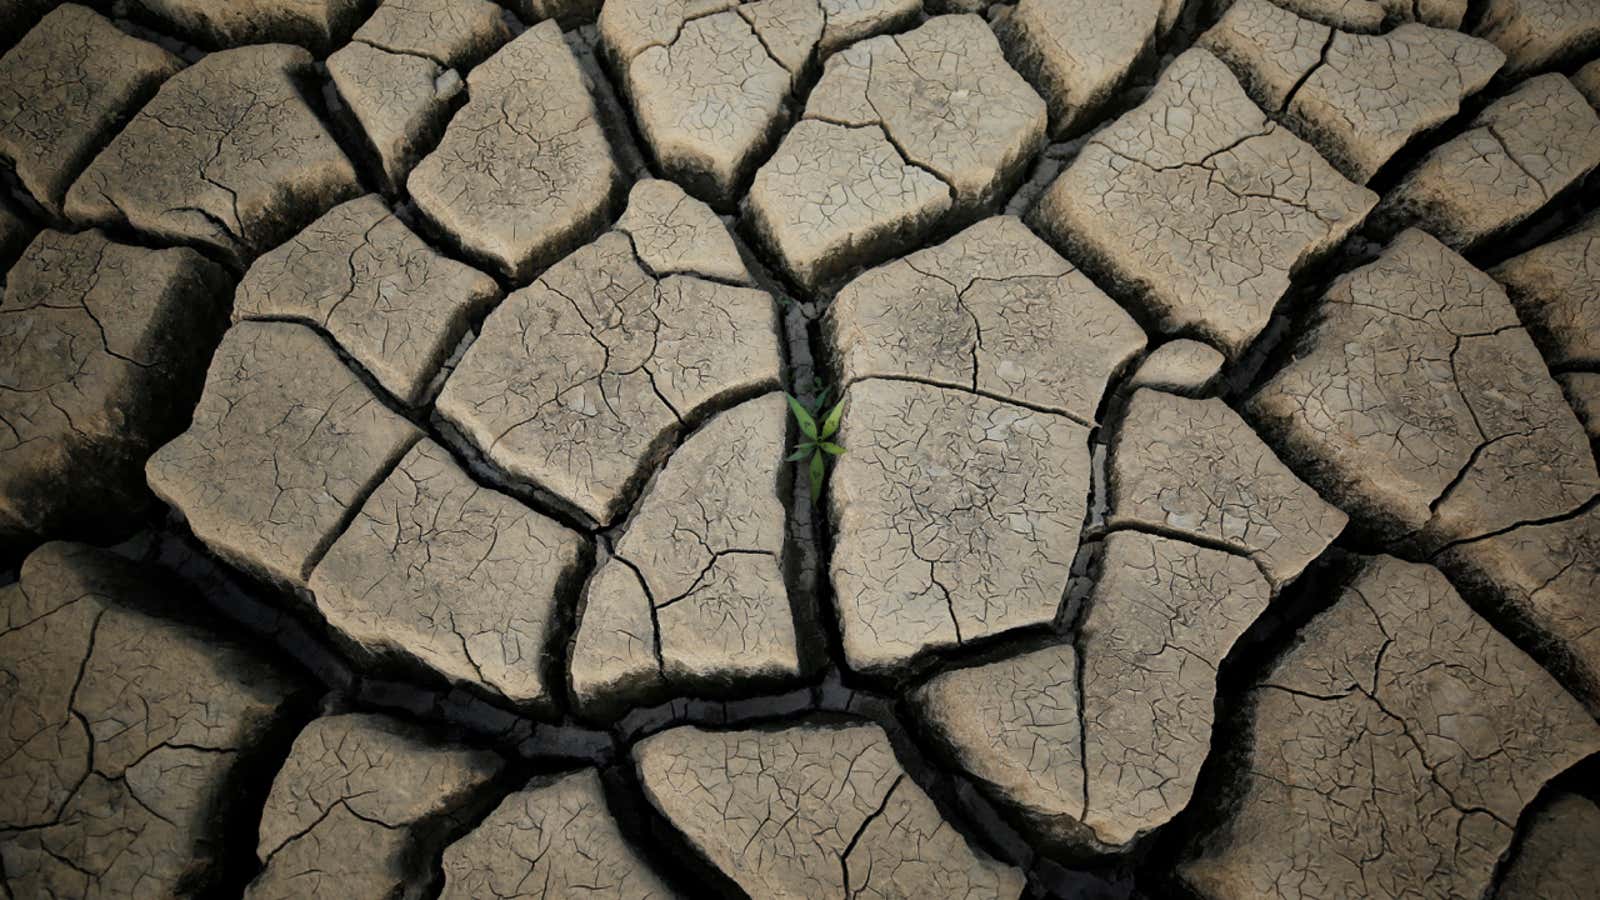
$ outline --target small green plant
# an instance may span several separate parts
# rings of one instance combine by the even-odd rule
[[[839,429],[843,400],[838,401],[824,413],[822,409],[830,391],[824,388],[817,396],[813,406],[809,408],[792,395],[785,394],[790,408],[801,430],[803,439],[787,460],[791,462],[798,462],[809,457],[808,467],[811,499],[814,505],[819,500],[826,469],[826,457],[843,455],[846,449],[831,440]]]

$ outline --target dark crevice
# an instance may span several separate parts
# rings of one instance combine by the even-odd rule
[[[663,680],[666,676],[666,667],[663,654],[659,613],[660,605],[655,598],[644,574],[635,563],[625,557],[613,554],[609,559],[614,560],[631,571],[645,596],[648,605],[652,628],[653,641],[652,648],[656,663],[657,672]],[[594,572],[600,571],[598,565]]]
[[[1580,796],[1600,806],[1600,754],[1593,754],[1543,785],[1536,796],[1524,807],[1514,828],[1512,841],[1506,851],[1498,860],[1484,897],[1516,900],[1502,891],[1509,870],[1518,863],[1531,830],[1557,800],[1568,794]]]
[[[1132,521],[1117,521],[1092,536],[1099,537],[1121,531],[1135,532],[1182,542],[1205,549],[1225,553],[1249,561],[1256,567],[1264,579],[1276,589],[1279,585],[1277,581],[1269,575],[1258,559],[1249,551],[1231,543],[1208,536],[1152,523]]]
[[[1325,552],[1246,629],[1218,666],[1210,747],[1198,774],[1190,803],[1152,836],[1146,864],[1137,871],[1138,884],[1152,897],[1194,898],[1199,896],[1177,876],[1178,865],[1202,852],[1216,835],[1225,835],[1245,789],[1252,766],[1252,737],[1254,729],[1254,696],[1282,655],[1290,649],[1310,619],[1332,606],[1359,568],[1360,559],[1334,547]]]
[[[628,844],[648,862],[655,873],[678,891],[677,896],[713,900],[744,900],[748,896],[714,864],[704,858],[684,836],[651,804],[631,758],[626,757],[602,770],[601,777],[609,812]]]
[[[889,374],[873,374],[858,377],[842,385],[842,390],[867,381],[889,381],[913,383],[951,391],[969,394],[1012,406],[1028,409],[1043,414],[1062,417],[1078,425],[1093,427],[1093,423],[1085,420],[1080,416],[1063,409],[1049,407],[1008,395],[973,387],[968,384],[958,383],[913,375]]]
[[[1520,528],[1555,524],[1581,517],[1600,506],[1600,495],[1593,497],[1571,510],[1546,517],[1534,519],[1520,520],[1497,529],[1447,542],[1431,552],[1426,559],[1430,562],[1446,552],[1459,546],[1498,537]]]
[[[1327,36],[1319,52],[1319,57],[1317,61],[1301,74],[1286,93],[1277,111],[1277,116],[1282,117],[1289,109],[1298,93],[1314,74],[1326,64],[1329,52],[1334,41],[1341,33],[1338,29],[1329,28]]]
[[[884,794],[877,808],[863,819],[839,856],[842,878],[841,882],[847,894],[851,895],[851,879],[849,865],[849,859],[862,836],[876,819],[884,813],[895,792],[906,778],[903,773],[894,779]]]
[[[591,95],[596,107],[600,123],[620,169],[629,183],[648,178],[660,178],[660,169],[633,115],[631,104],[625,102],[618,85],[623,84],[608,67],[605,54],[600,50],[598,28],[565,32],[565,37],[590,85]]]

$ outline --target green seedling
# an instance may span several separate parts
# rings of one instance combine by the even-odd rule
[[[790,462],[798,462],[809,458],[808,467],[811,499],[814,505],[819,500],[826,469],[826,457],[842,455],[845,451],[843,447],[831,440],[838,431],[842,414],[843,400],[835,404],[823,414],[820,410],[829,391],[824,390],[818,397],[815,409],[809,409],[792,395],[786,394],[787,401],[804,437],[793,453],[786,460]],[[820,426],[817,420],[819,416],[822,420]]]

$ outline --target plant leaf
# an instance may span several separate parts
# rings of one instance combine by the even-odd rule
[[[820,497],[825,470],[824,456],[821,452],[817,452],[811,457],[809,469],[812,504],[816,504]]]
[[[786,393],[785,396],[803,434],[815,441],[818,437],[816,423],[813,417],[795,397]]]
[[[812,452],[812,447],[809,443],[801,446],[786,458],[785,462],[797,462],[805,458],[808,454]]]
[[[835,443],[827,441],[822,441],[817,445],[821,450],[830,455],[839,456],[845,454],[845,449],[841,446]]]
[[[820,437],[825,439],[833,436],[839,429],[844,401],[840,400],[827,412],[823,425]]]

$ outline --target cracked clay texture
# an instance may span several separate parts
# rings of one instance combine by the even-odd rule
[[[1600,834],[1600,1],[1555,0],[0,0],[0,900],[568,900],[1592,900]]]

